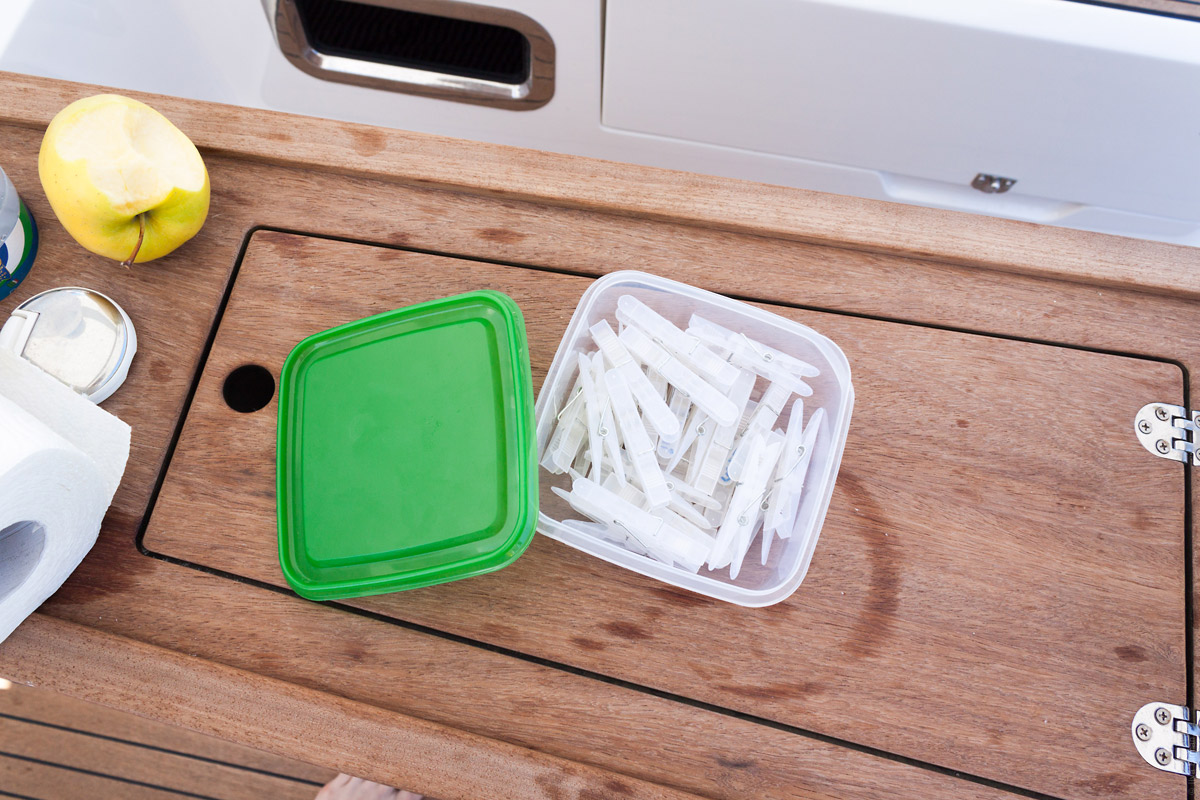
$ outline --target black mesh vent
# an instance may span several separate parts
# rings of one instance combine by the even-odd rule
[[[529,76],[529,42],[519,31],[501,26],[339,0],[294,0],[306,35],[313,49],[320,53],[512,84],[522,84]]]

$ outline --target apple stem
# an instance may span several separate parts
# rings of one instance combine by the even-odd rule
[[[134,261],[143,243],[145,227],[145,212],[138,214],[139,228],[139,235],[133,251],[127,260],[119,263],[126,268],[130,268]]]

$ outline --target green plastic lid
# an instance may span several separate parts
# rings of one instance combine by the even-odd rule
[[[498,291],[477,291],[384,313],[318,333],[297,344],[281,370],[277,459],[279,560],[288,583],[303,597],[320,600],[363,596],[433,585],[498,570],[520,557],[532,539],[539,509],[532,387],[524,321],[517,303]]]

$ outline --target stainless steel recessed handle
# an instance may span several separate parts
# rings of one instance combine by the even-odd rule
[[[369,53],[323,52],[319,38],[306,28],[304,16],[297,0],[275,0],[273,26],[277,43],[285,57],[301,70],[318,78],[380,89],[517,110],[530,110],[544,105],[553,97],[555,77],[555,46],[548,32],[533,19],[517,11],[448,0],[355,0],[342,6],[367,6],[509,29],[520,35],[527,44],[526,68],[515,82],[455,73],[452,67],[442,72],[436,65],[403,63],[403,59],[375,58]]]

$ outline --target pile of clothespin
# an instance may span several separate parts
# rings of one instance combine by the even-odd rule
[[[597,350],[578,353],[574,383],[557,410],[555,427],[540,462],[547,471],[572,477],[571,492],[556,486],[552,490],[593,522],[565,521],[576,530],[622,544],[628,549],[689,571],[729,569],[730,579],[736,579],[755,538],[761,531],[761,563],[766,566],[773,539],[791,537],[809,464],[825,410],[813,410],[805,426],[803,398],[813,394],[805,380],[821,374],[815,366],[693,314],[685,331],[630,294],[619,298],[615,314],[618,331],[605,319],[588,329]],[[781,424],[792,395],[798,396]]]

